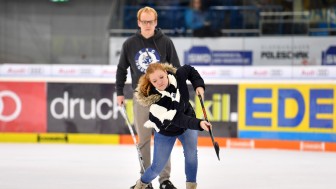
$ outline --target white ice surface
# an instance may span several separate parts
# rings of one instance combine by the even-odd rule
[[[136,148],[132,145],[84,145],[62,144],[16,144],[0,143],[0,189],[128,189],[139,177],[139,169]],[[220,148],[221,161],[218,161],[213,148],[199,147],[198,189],[315,189],[320,188],[331,189],[336,188],[336,153],[318,152],[308,152],[277,150],[253,150]],[[181,146],[175,146],[172,155],[172,167],[171,180],[178,189],[185,189],[184,158]],[[153,181],[154,188],[158,189],[158,183],[157,179]]]

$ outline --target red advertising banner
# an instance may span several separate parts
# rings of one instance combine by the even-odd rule
[[[46,93],[46,82],[0,82],[0,132],[46,132]]]

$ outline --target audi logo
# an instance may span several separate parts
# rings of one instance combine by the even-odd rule
[[[9,122],[16,119],[19,115],[22,109],[22,106],[21,101],[17,94],[13,92],[8,90],[3,90],[5,91],[0,91],[0,121],[7,122]],[[8,115],[4,115],[4,111],[6,104],[5,105],[3,98],[5,97],[9,98],[13,100],[15,104],[15,111],[12,112]]]

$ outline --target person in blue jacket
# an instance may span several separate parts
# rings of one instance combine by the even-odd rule
[[[202,0],[190,0],[190,5],[188,9],[186,9],[185,16],[185,20],[186,28],[192,30],[192,33],[194,37],[214,37],[221,36],[221,34],[219,30],[213,28],[210,21],[210,16],[209,14],[202,5]]]

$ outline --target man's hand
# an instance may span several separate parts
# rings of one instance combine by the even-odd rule
[[[117,96],[117,102],[118,106],[120,106],[124,105],[124,99],[125,101],[124,96]]]

